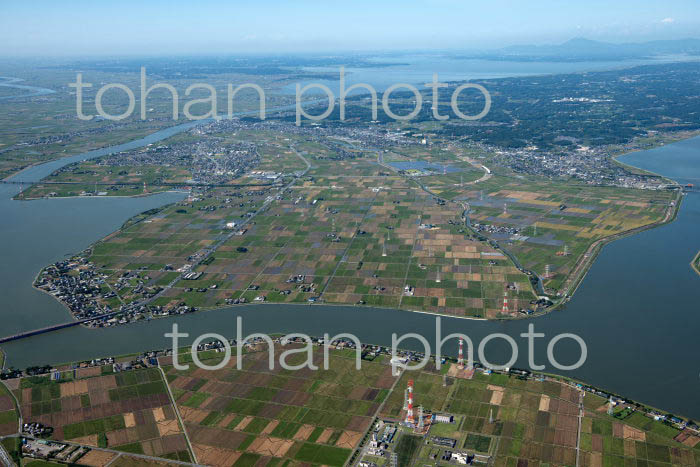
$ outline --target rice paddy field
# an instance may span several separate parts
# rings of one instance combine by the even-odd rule
[[[510,302],[513,311],[528,306],[533,296],[527,277],[516,269],[505,256],[485,243],[466,237],[461,223],[459,211],[440,203],[433,197],[400,178],[345,178],[328,176],[306,182],[299,188],[284,194],[251,224],[244,235],[232,237],[217,249],[210,262],[197,266],[196,271],[203,274],[198,280],[178,282],[154,303],[163,306],[184,301],[190,305],[204,308],[222,306],[228,298],[272,302],[306,302],[314,300],[338,304],[359,304],[435,312],[459,316],[494,317],[500,314],[506,284],[511,285]],[[186,289],[206,290],[194,293]]]
[[[481,224],[480,234],[497,241],[515,255],[524,267],[534,271],[543,278],[544,284],[553,294],[559,292],[565,293],[571,284],[570,275],[578,262],[594,242],[605,238],[620,235],[662,221],[674,200],[673,192],[658,190],[643,190],[583,185],[542,180],[534,177],[511,177],[495,175],[491,179],[457,192],[450,186],[445,193],[442,184],[431,185],[431,189],[443,196],[469,203],[471,224]]]
[[[29,199],[45,197],[65,197],[78,196],[87,194],[105,196],[130,196],[141,195],[163,191],[170,189],[162,184],[183,184],[191,178],[191,172],[183,168],[153,165],[149,166],[124,166],[120,167],[104,166],[92,161],[87,161],[69,167],[49,177],[42,183],[32,185],[20,195],[24,199]]]
[[[203,464],[221,466],[276,466],[318,465],[343,466],[368,429],[381,403],[387,396],[395,380],[388,365],[377,362],[363,361],[361,370],[355,370],[354,351],[332,351],[328,370],[284,370],[277,364],[273,370],[269,370],[267,350],[244,354],[242,369],[236,370],[235,358],[223,369],[210,371],[194,368],[179,372],[163,361],[168,380],[198,461]],[[306,354],[297,354],[286,359],[290,366],[306,360]],[[322,365],[322,351],[317,347],[312,358],[317,365]],[[275,349],[275,361],[279,362],[282,349]],[[214,364],[215,357],[204,363]]]
[[[37,422],[54,428],[52,439],[69,441],[83,445],[106,448],[131,453],[188,461],[190,456],[183,432],[167,393],[166,385],[158,368],[151,368],[113,373],[111,366],[72,369],[60,373],[60,379],[45,377],[24,377],[15,391],[19,403],[24,423]]]
[[[608,401],[565,380],[544,376],[534,379],[515,374],[457,370],[456,364],[449,362],[438,371],[432,362],[422,370],[409,370],[393,376],[387,357],[369,355],[356,370],[354,349],[330,349],[327,369],[323,369],[323,347],[275,343],[272,354],[273,366],[269,365],[270,352],[262,343],[245,347],[240,370],[235,356],[218,370],[196,368],[187,349],[181,349],[177,360],[190,368],[176,370],[171,356],[158,358],[166,379],[156,367],[112,373],[112,366],[81,368],[61,372],[60,380],[34,376],[11,381],[25,422],[40,422],[55,429],[51,438],[109,450],[93,449],[79,460],[79,465],[170,465],[169,460],[195,462],[188,450],[188,440],[198,465],[225,466],[333,466],[356,465],[362,459],[389,466],[391,456],[369,456],[362,449],[379,420],[400,428],[388,451],[398,454],[398,465],[457,465],[442,458],[447,451],[477,456],[481,463],[497,466],[639,466],[652,467],[700,465],[700,436],[688,429],[682,431],[637,411],[633,403],[618,403],[610,413]],[[408,380],[414,381],[414,405],[416,413],[453,415],[453,423],[428,422],[423,433],[401,425],[406,415],[403,403]],[[17,432],[17,415],[9,395],[0,395],[0,415],[13,423],[3,432],[6,436]],[[220,364],[223,353],[210,350],[198,353],[205,365]],[[435,437],[453,439],[454,447],[439,445]],[[307,368],[308,357],[319,369]],[[10,450],[13,437],[2,442]],[[291,369],[281,368],[282,359]]]
[[[0,385],[0,436],[5,436],[11,434],[16,433],[18,428],[18,418],[14,401],[11,395],[4,385]]]
[[[414,457],[411,465],[455,465],[441,460],[445,450],[488,456],[494,466],[542,466],[546,465],[627,466],[700,465],[700,437],[651,419],[639,412],[617,407],[613,416],[607,414],[608,401],[590,393],[584,394],[572,385],[554,380],[527,380],[505,374],[487,374],[477,371],[471,379],[447,377],[447,385],[443,387],[443,377],[435,371],[404,373],[387,402],[382,415],[387,419],[400,420],[404,417],[402,389],[410,378],[414,380],[414,407],[421,406],[428,411],[455,415],[455,423],[433,423],[420,450]],[[441,447],[430,441],[433,435],[456,439],[455,449]],[[581,447],[577,464],[577,443]],[[579,441],[579,416],[581,416],[581,432]]]
[[[671,192],[578,185],[484,170],[478,151],[448,144],[400,145],[375,151],[359,150],[350,145],[338,156],[340,141],[274,132],[244,130],[226,138],[235,143],[254,141],[260,145],[258,170],[282,170],[287,174],[311,167],[285,190],[278,186],[221,187],[200,190],[178,204],[144,216],[93,246],[86,257],[105,279],[104,291],[117,294],[100,300],[114,310],[123,304],[154,297],[148,304],[159,313],[185,306],[208,310],[237,303],[315,303],[370,306],[430,312],[461,317],[496,319],[520,317],[534,308],[535,293],[528,278],[494,242],[512,254],[522,266],[542,277],[549,296],[563,296],[571,290],[584,270],[575,269],[596,242],[659,222],[671,208]],[[150,167],[122,170],[124,179],[157,176]],[[420,164],[422,175],[409,174],[388,164]],[[91,175],[107,168],[82,163],[74,171]],[[468,210],[472,230],[465,225],[464,210]],[[114,175],[100,174],[99,180],[112,180]],[[182,278],[191,271],[196,277]],[[164,174],[176,178],[185,174]],[[502,309],[506,297],[508,310]]]

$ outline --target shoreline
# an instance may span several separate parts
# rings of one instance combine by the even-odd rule
[[[157,191],[132,195],[108,195],[100,196],[96,195],[84,196],[68,196],[40,197],[16,199],[17,194],[11,199],[14,201],[31,201],[51,199],[89,199],[120,198],[131,199],[145,197],[167,193],[188,193],[184,190],[170,189],[169,190]],[[101,239],[97,241],[103,240]]]
[[[614,397],[626,403],[636,406],[638,410],[646,412],[654,412],[678,417],[687,423],[693,420],[689,416],[673,414],[667,411],[598,386],[595,386],[575,377],[566,376],[546,371],[534,371],[530,369],[513,368],[489,370],[495,373],[511,376],[525,374],[529,377],[539,377],[550,378],[562,384],[570,384],[584,391],[603,398],[602,394]],[[36,365],[42,367],[49,367],[52,371],[33,376],[45,377],[53,371],[62,371],[61,368],[71,368],[80,363],[89,363],[96,360],[98,364],[87,366],[103,366],[98,363],[104,360],[112,359],[116,362],[140,357],[147,354],[153,353],[157,354],[161,352],[167,355],[168,351],[175,350],[170,348],[164,349],[152,349],[138,352],[114,355],[105,355],[96,357],[89,360],[82,360],[42,365]],[[274,343],[281,343],[281,339],[290,333],[280,332],[271,332],[267,334],[272,338]],[[383,355],[392,348],[387,346],[374,343],[360,342],[361,346],[378,347],[383,350]],[[443,356],[449,362],[456,363],[457,359],[451,356]],[[413,352],[408,349],[396,348],[397,353]],[[475,360],[474,368],[486,368],[479,362]],[[186,349],[192,352],[191,346],[187,345],[178,348],[181,350]],[[204,353],[213,349],[197,350],[197,353]],[[235,339],[228,339],[229,344],[233,347]],[[312,340],[321,338],[321,336],[309,336]],[[435,355],[431,353],[429,359],[435,360]],[[19,379],[27,377],[20,375]],[[321,344],[311,343],[312,346]],[[156,366],[160,367],[160,363]]]
[[[684,194],[679,190],[673,208],[667,211],[666,216],[662,220],[596,240],[581,257],[574,270],[580,269],[564,296],[556,301],[553,305],[541,311],[526,315],[510,317],[484,318],[452,315],[430,311],[405,309],[387,306],[371,306],[352,304],[318,302],[314,303],[293,302],[259,303],[250,302],[244,305],[294,305],[348,307],[361,307],[401,311],[474,321],[500,322],[521,320],[542,317],[559,310],[569,302],[573,297],[595,262],[603,247],[616,241],[645,231],[671,223],[675,220],[680,210]],[[627,153],[611,156],[612,160],[621,165],[635,170],[639,170],[667,181],[680,189],[680,184],[676,181],[662,175],[620,162],[618,158],[640,150],[635,150]],[[75,254],[79,255],[85,251],[92,248],[101,241],[118,233],[133,219],[144,214],[140,213],[126,220],[120,228],[91,244],[84,250]],[[63,305],[68,311],[72,321],[77,321],[67,304],[46,291],[38,288],[34,285],[39,275],[44,270],[46,266],[37,273],[31,286],[51,296]],[[106,196],[98,198],[128,198],[141,197],[170,192],[182,192],[176,189],[162,192],[125,196]],[[224,306],[198,309],[195,313],[236,308],[236,304]],[[167,318],[172,315],[156,316],[151,315],[151,319]],[[47,199],[59,199],[80,198],[79,197],[59,197]],[[700,276],[700,272],[691,261],[691,266]],[[95,195],[82,198],[97,198]],[[689,139],[695,135],[677,141]],[[700,251],[694,261],[700,256]],[[144,321],[141,319],[133,322]],[[80,325],[86,328],[92,327]]]
[[[699,135],[695,134],[684,138],[654,146],[648,149],[637,149],[621,154],[610,156],[613,162],[627,169],[641,172],[649,175],[654,176],[666,181],[671,185],[675,185],[677,191],[677,195],[674,201],[673,209],[667,212],[665,218],[660,220],[628,231],[615,234],[596,240],[586,251],[581,257],[574,268],[574,274],[578,268],[582,268],[581,270],[571,283],[572,284],[567,291],[564,299],[552,306],[545,314],[555,310],[571,300],[592,267],[604,247],[618,240],[649,230],[669,224],[676,220],[677,216],[680,211],[683,200],[683,193],[679,182],[663,175],[622,162],[619,158],[639,151],[653,149],[696,137]]]
[[[141,222],[148,218],[145,217],[130,224],[130,221],[143,215],[143,212],[135,215],[128,219],[116,230],[93,242],[85,249],[72,256],[79,255],[92,248],[99,243],[109,238],[122,231],[127,225],[131,226]],[[48,291],[40,288],[36,286],[37,280],[41,274],[49,265],[46,265],[37,272],[31,284],[32,288],[46,294],[62,305],[67,311],[72,323],[78,321],[73,314],[69,306],[63,301],[59,299]],[[158,208],[159,212],[171,204],[169,203]],[[163,193],[163,192],[146,195],[136,195],[140,197],[153,195]],[[80,324],[75,324],[88,329],[91,329],[91,327]],[[172,190],[169,192],[181,192],[177,190]],[[73,198],[74,197],[65,197],[62,199]]]
[[[573,297],[576,291],[583,281],[600,253],[605,246],[614,242],[636,234],[672,223],[676,219],[682,203],[683,197],[679,190],[679,195],[676,199],[672,210],[668,211],[664,219],[624,232],[617,233],[600,239],[593,243],[582,257],[575,267],[576,268],[582,267],[583,268],[579,274],[574,280],[566,295],[568,299],[559,304],[555,304],[552,309],[562,305]]]

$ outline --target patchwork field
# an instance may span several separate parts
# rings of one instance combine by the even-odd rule
[[[88,446],[103,447],[125,452],[189,461],[190,457],[184,435],[176,417],[160,372],[157,368],[112,373],[110,366],[63,371],[59,380],[42,377],[23,378],[17,392],[24,423],[37,422],[54,428],[52,439],[70,441]]]
[[[671,209],[674,198],[673,192],[661,190],[640,190],[582,185],[552,181],[544,182],[533,177],[510,177],[495,175],[494,177],[467,190],[451,191],[449,198],[469,203],[472,227],[484,237],[495,240],[515,255],[524,267],[534,271],[543,278],[544,284],[551,294],[566,293],[572,285],[570,276],[577,263],[593,243],[604,238],[619,235],[662,221]],[[430,187],[440,192],[444,185],[436,184]]]
[[[17,432],[18,428],[18,416],[13,398],[7,389],[4,384],[0,384],[0,436],[6,436]]]
[[[65,197],[85,195],[133,196],[168,190],[167,184],[182,184],[191,178],[191,173],[187,170],[182,168],[161,166],[124,166],[120,167],[102,166],[90,161],[65,168],[62,172],[56,173],[44,180],[46,183],[32,185],[22,193],[21,198],[28,199],[46,197]]]
[[[355,370],[354,353],[332,352],[328,370],[282,370],[277,363],[275,370],[268,370],[268,352],[262,350],[244,355],[242,370],[235,370],[235,357],[226,368],[215,371],[196,369],[178,371],[164,363],[167,376],[198,461],[204,464],[218,466],[328,465],[342,467],[369,427],[380,404],[387,395],[394,381],[388,365],[364,361],[361,370]],[[297,354],[286,359],[290,366],[305,361],[306,355]],[[322,353],[318,348],[314,352],[314,361],[321,365]],[[276,362],[282,351],[276,348]],[[215,359],[204,362],[214,364]]]
[[[355,452],[352,466],[361,460],[389,466],[392,453],[397,455],[399,465],[457,465],[445,457],[447,452],[476,457],[478,462],[496,466],[647,466],[700,466],[700,435],[690,429],[681,430],[645,415],[632,404],[618,403],[609,415],[607,399],[582,391],[570,382],[543,376],[533,379],[514,374],[456,370],[455,363],[445,365],[439,372],[431,362],[423,371],[407,371],[394,378],[386,356],[361,361],[361,370],[355,370],[355,350],[337,349],[329,351],[329,370],[323,370],[323,348],[276,343],[273,354],[274,366],[270,369],[268,348],[260,344],[247,346],[238,371],[235,356],[221,370],[206,370],[195,367],[189,354],[182,348],[178,360],[191,368],[176,371],[170,357],[159,357],[167,383],[156,368],[111,373],[109,366],[64,371],[58,381],[40,377],[22,378],[16,386],[25,422],[38,422],[54,427],[53,439],[115,450],[111,452],[93,450],[79,460],[79,465],[168,465],[168,459],[190,462],[187,438],[200,465],[223,466],[344,466]],[[414,409],[428,415],[423,433],[403,425],[405,390],[410,379],[414,382]],[[373,433],[382,433],[382,426],[395,426],[398,430],[383,454],[366,454],[366,446]],[[210,349],[198,355],[207,366],[221,362],[222,353]],[[431,419],[432,414],[452,415],[453,423]],[[11,408],[0,413],[14,415],[14,425],[5,434],[17,433],[16,416]],[[12,407],[10,398],[0,397],[0,408]],[[319,370],[304,367],[308,354]],[[282,353],[286,364],[300,369],[281,369]],[[2,443],[10,451],[14,450],[10,437]],[[169,403],[168,387],[175,398],[175,407]],[[150,459],[132,457],[133,453],[147,455]],[[184,431],[177,420],[183,419]]]
[[[526,380],[503,374],[486,375],[477,370],[472,379],[448,378],[447,386],[443,386],[443,377],[435,372],[405,373],[388,399],[383,416],[400,421],[404,416],[402,390],[409,378],[415,381],[414,406],[423,406],[425,410],[453,414],[456,420],[452,424],[434,423],[413,462],[422,465],[455,465],[440,459],[446,448],[431,442],[432,435],[456,439],[456,448],[447,450],[490,456],[494,466],[576,465],[576,450],[578,435],[579,413],[582,413],[579,466],[676,465],[693,466],[700,465],[700,438],[676,429],[645,416],[641,413],[617,408],[614,416],[607,415],[607,401],[590,393],[583,394],[575,387],[552,380]],[[583,410],[579,406],[579,401],[583,402]]]
[[[135,302],[148,306],[125,319],[220,307],[241,303],[317,303],[387,307],[466,317],[494,319],[521,317],[540,310],[527,270],[542,278],[546,293],[554,300],[571,292],[586,269],[582,259],[592,258],[595,242],[662,221],[672,210],[673,193],[662,190],[640,190],[565,183],[529,176],[512,176],[503,168],[487,169],[488,157],[474,150],[449,144],[399,145],[379,151],[360,150],[343,141],[267,131],[242,130],[224,139],[232,144],[256,143],[257,164],[248,181],[264,171],[285,171],[289,185],[195,189],[187,200],[142,216],[88,250],[62,274],[78,276],[87,269],[101,294],[89,297],[92,309],[76,315],[80,318],[113,310]],[[122,167],[82,165],[62,177],[83,177]],[[159,175],[146,166],[116,172],[126,179]],[[97,177],[102,181],[114,178],[114,173]]]
[[[233,237],[217,249],[212,261],[195,269],[203,275],[197,280],[179,282],[154,303],[163,306],[182,301],[194,306],[211,307],[224,305],[226,298],[278,302],[305,302],[313,300],[342,304],[361,304],[431,311],[462,316],[495,316],[500,312],[506,283],[511,286],[510,299],[513,310],[528,306],[533,296],[526,276],[518,271],[506,257],[484,243],[466,238],[459,226],[459,213],[421,191],[413,189],[401,179],[384,179],[381,183],[366,179],[336,179],[326,177],[283,196],[251,225],[245,235]],[[192,287],[206,292],[188,292]]]

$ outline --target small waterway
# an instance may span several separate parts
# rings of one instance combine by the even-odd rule
[[[688,265],[700,246],[700,193],[686,195],[676,222],[614,242],[604,248],[571,302],[563,310],[532,320],[489,322],[442,318],[443,333],[465,332],[477,346],[487,334],[498,332],[511,336],[521,345],[517,367],[528,367],[527,344],[520,336],[530,324],[547,336],[537,341],[534,362],[546,364],[546,342],[559,333],[577,333],[587,342],[588,358],[583,368],[568,373],[548,368],[646,403],[695,418],[700,418],[700,366],[697,359],[697,333],[700,328],[700,278]],[[4,344],[10,366],[23,367],[38,364],[66,362],[167,347],[171,343],[162,336],[175,323],[194,336],[204,332],[217,332],[235,338],[237,316],[243,317],[244,332],[302,332],[314,335],[351,331],[366,343],[391,344],[391,333],[417,332],[435,344],[435,316],[396,310],[316,305],[247,305],[113,328],[94,330],[78,327]],[[34,276],[45,265],[80,250],[119,227],[127,218],[139,212],[181,199],[182,193],[167,193],[141,198],[103,198],[40,200],[28,202],[11,201],[19,186],[0,185],[0,215],[4,221],[0,234],[4,255],[0,266],[2,336],[69,320],[69,313],[51,297],[30,287]],[[700,137],[620,158],[623,162],[685,181],[700,179]],[[17,180],[36,181],[68,163],[130,149],[159,141],[198,124],[190,121],[132,142],[32,167],[13,177]],[[562,341],[555,349],[560,364],[571,364],[579,358],[579,347],[571,341]],[[492,341],[485,349],[491,363],[504,363],[510,355],[510,347],[502,341]],[[456,354],[456,346],[447,344],[446,353]],[[414,342],[406,341],[400,347],[415,347]]]

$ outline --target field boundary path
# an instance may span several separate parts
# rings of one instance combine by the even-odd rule
[[[159,363],[158,367],[168,392],[168,395],[178,420],[182,428],[185,439],[187,443],[190,454],[195,464],[197,461],[196,455],[193,448],[183,420],[180,414],[180,412],[173,395],[170,387],[168,383],[167,376],[162,368]]]
[[[584,412],[585,412],[583,399],[585,395],[584,391],[579,391],[579,403],[578,426],[577,434],[576,453],[576,467],[579,467],[580,463],[580,454],[581,448],[580,450],[582,427],[582,421],[584,416]]]
[[[237,229],[225,235],[208,248],[207,253],[203,255],[199,260],[192,264],[190,270],[193,270],[209,257],[221,246],[236,235],[236,231],[246,225],[260,213],[264,211],[276,198],[271,196],[255,212],[239,225]],[[297,156],[299,156],[305,163],[307,167],[302,173],[295,177],[286,185],[279,189],[278,193],[283,193],[290,188],[311,169],[311,165],[306,158],[302,155],[292,146],[290,146]],[[182,279],[182,275],[179,275],[168,284],[164,286],[162,290],[146,301],[133,304],[141,306],[149,304],[161,296],[165,292],[173,287]]]

